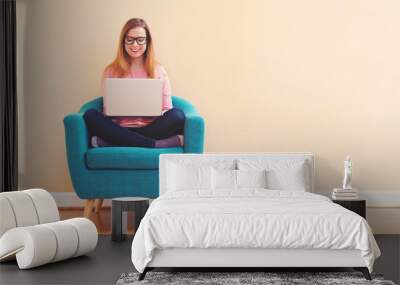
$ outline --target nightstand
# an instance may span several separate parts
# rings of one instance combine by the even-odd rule
[[[338,204],[347,209],[352,211],[356,213],[364,218],[366,218],[366,200],[358,199],[356,200],[332,200],[333,202]]]

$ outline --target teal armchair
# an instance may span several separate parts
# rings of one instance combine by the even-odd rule
[[[69,114],[64,119],[66,150],[69,170],[74,190],[80,198],[94,203],[94,199],[99,199],[129,196],[137,196],[155,198],[159,196],[159,180],[158,171],[160,153],[202,153],[204,146],[204,121],[192,104],[182,98],[173,96],[172,98],[173,106],[179,108],[184,112],[186,117],[184,129],[184,146],[172,148],[113,147],[107,147],[91,148],[89,135],[83,117],[84,112],[91,108],[102,110],[102,97],[97,98],[83,105],[78,113]],[[94,205],[89,203],[90,208]]]

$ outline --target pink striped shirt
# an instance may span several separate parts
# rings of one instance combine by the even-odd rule
[[[155,72],[155,78],[161,79],[163,81],[162,96],[162,111],[166,111],[172,108],[171,89],[170,82],[167,74],[165,69],[161,65],[157,65]],[[123,127],[142,127],[147,125],[154,121],[156,117],[149,117],[127,116],[122,116],[118,117],[111,117],[113,122]],[[128,75],[122,78],[149,78],[146,72],[145,69],[132,72]],[[107,68],[104,73],[104,78],[116,78],[115,72],[111,68]]]

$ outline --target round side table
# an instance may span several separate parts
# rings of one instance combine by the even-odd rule
[[[150,198],[140,197],[121,197],[117,198],[112,198],[112,241],[121,241],[126,238],[127,228],[127,211],[135,211],[135,231],[136,231],[149,206]]]

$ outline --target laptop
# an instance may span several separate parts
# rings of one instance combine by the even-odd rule
[[[158,79],[143,79],[121,78],[107,78],[105,82],[105,92],[106,92],[104,100],[106,115],[109,116],[160,116],[162,113],[162,80]]]

